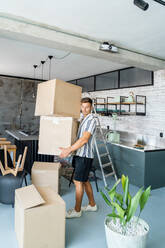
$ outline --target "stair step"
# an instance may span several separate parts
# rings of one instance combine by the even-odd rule
[[[105,168],[109,166],[112,166],[112,163],[109,162],[109,163],[102,164],[102,167]]]
[[[112,172],[104,175],[106,176],[104,177],[108,177],[114,175],[116,175],[114,174],[116,173]]]
[[[106,147],[105,143],[101,143],[96,145],[99,147]]]
[[[109,155],[109,153],[104,153],[100,154],[100,157],[104,157]]]

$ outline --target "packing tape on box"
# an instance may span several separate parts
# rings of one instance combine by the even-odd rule
[[[67,119],[72,119],[72,117],[53,117],[45,116],[41,116],[41,119],[44,120],[52,121],[52,123],[59,125],[60,123],[60,121],[65,121],[66,119],[69,120]]]

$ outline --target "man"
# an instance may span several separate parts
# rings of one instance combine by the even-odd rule
[[[70,209],[66,214],[66,218],[71,218],[80,217],[83,211],[97,211],[97,206],[94,199],[92,187],[88,179],[90,170],[92,165],[94,155],[93,152],[93,137],[96,127],[96,121],[91,113],[92,109],[92,100],[89,98],[81,98],[81,110],[84,118],[80,121],[80,125],[78,131],[77,137],[77,141],[71,146],[67,148],[60,148],[62,152],[59,157],[64,158],[70,155],[71,153],[76,152],[75,157],[74,155],[72,164],[75,169],[73,180],[75,185],[76,195],[76,201],[74,209]],[[84,190],[86,192],[89,202],[88,206],[81,207]]]

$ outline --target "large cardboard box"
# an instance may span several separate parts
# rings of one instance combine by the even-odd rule
[[[50,187],[57,193],[59,193],[60,183],[61,165],[60,163],[56,163],[42,162],[35,161],[32,168],[32,184],[33,184],[38,187]]]
[[[35,115],[38,116],[62,116],[60,117],[66,116],[75,118],[79,118],[80,116],[80,104],[81,98],[82,88],[73,84],[69,83],[63,81],[58,79],[54,79],[49,81],[38,84],[36,103],[35,111]]]
[[[41,116],[40,119],[39,140],[39,148],[38,153],[42,154],[53,155],[59,155],[62,151],[58,148],[60,147],[67,147],[72,145],[76,140],[77,134],[78,124],[77,120],[72,118],[73,117],[59,117]]]
[[[19,248],[64,248],[65,246],[65,203],[61,197],[50,188],[46,187],[37,188],[33,185],[31,185],[26,187],[17,189],[15,192],[15,230],[19,246]]]

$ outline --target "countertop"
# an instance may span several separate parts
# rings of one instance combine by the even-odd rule
[[[33,140],[38,140],[38,136],[36,135],[29,135],[25,133],[20,130],[6,130],[6,133],[14,138],[18,140],[24,141]]]
[[[125,141],[120,141],[120,143],[110,143],[113,144],[114,145],[123,147],[134,150],[141,152],[161,151],[165,151],[165,147],[159,147],[150,145],[146,145],[145,144],[144,149],[141,149],[135,148],[133,143]],[[109,143],[111,142],[107,142]]]

